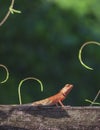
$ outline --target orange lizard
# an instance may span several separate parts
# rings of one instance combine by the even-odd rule
[[[73,87],[74,86],[70,84],[66,84],[58,93],[53,96],[47,98],[39,101],[34,102],[30,105],[37,106],[42,106],[49,105],[47,106],[52,105],[56,105],[54,104],[58,105],[58,102],[63,108],[64,106],[62,102],[66,97],[69,93]]]

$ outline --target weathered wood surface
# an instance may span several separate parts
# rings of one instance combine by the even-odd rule
[[[60,107],[54,107],[56,106],[48,107],[38,107],[26,106],[22,106],[16,105],[18,106],[8,105],[0,105],[0,130],[100,130],[100,107],[66,107],[63,109]]]

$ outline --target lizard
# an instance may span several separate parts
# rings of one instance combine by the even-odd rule
[[[54,95],[44,99],[37,101],[36,101],[30,104],[33,106],[44,106],[57,105],[57,107],[59,103],[63,108],[64,106],[62,102],[64,100],[71,90],[72,90],[73,86],[72,84],[66,84],[58,93]]]

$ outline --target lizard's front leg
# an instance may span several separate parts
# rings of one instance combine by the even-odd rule
[[[63,108],[64,106],[64,105],[60,100],[59,103]]]

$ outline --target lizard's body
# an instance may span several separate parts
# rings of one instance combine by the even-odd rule
[[[38,106],[51,105],[55,105],[56,104],[57,106],[58,102],[61,106],[64,106],[62,102],[66,97],[69,93],[73,87],[73,85],[69,84],[67,84],[55,95],[42,100],[31,103],[32,106]]]

